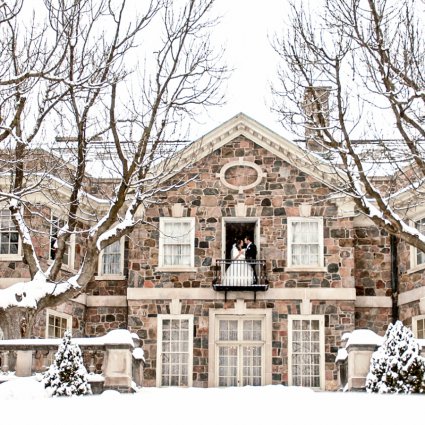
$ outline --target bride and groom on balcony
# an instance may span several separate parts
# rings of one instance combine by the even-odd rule
[[[223,281],[223,285],[236,286],[244,286],[253,284],[257,284],[256,262],[257,252],[257,248],[250,236],[246,236],[243,240],[239,239],[233,244],[231,252],[231,263],[225,274]]]

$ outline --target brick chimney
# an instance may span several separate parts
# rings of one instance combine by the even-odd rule
[[[304,100],[305,128],[305,132],[306,148],[312,151],[320,153],[325,151],[323,144],[323,131],[320,129],[329,125],[329,104],[330,86],[310,86],[305,89]]]

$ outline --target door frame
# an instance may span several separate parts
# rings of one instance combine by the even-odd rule
[[[221,256],[222,260],[226,258],[226,223],[255,223],[254,238],[254,242],[257,248],[257,252],[260,253],[260,219],[257,217],[223,217],[222,222],[222,227]]]
[[[247,309],[246,304],[244,300],[238,299],[235,304],[235,308],[224,309],[209,309],[209,324],[208,347],[208,387],[218,387],[218,377],[216,374],[216,363],[218,360],[216,348],[216,319],[223,317],[229,318],[233,315],[239,318],[245,316],[250,319],[255,318],[261,318],[264,322],[264,330],[263,379],[263,385],[272,385],[272,309]]]

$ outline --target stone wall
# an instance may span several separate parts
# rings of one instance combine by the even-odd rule
[[[355,282],[356,294],[360,296],[391,296],[391,253],[389,237],[386,232],[375,227],[362,227],[355,229],[354,233],[355,253],[354,262],[355,260]]]
[[[362,308],[356,307],[355,318],[355,329],[369,329],[381,336],[385,334],[388,324],[392,322],[392,308],[376,308],[372,307]]]
[[[127,329],[127,307],[87,307],[85,317],[85,336],[102,336],[112,330],[119,329]]]
[[[139,227],[132,236],[129,254],[129,287],[211,287],[215,260],[222,258],[223,217],[237,217],[236,204],[244,203],[245,217],[258,218],[261,235],[260,240],[255,242],[259,248],[259,258],[266,260],[270,286],[275,288],[292,287],[354,287],[353,234],[351,219],[339,218],[336,205],[326,199],[329,189],[308,175],[241,136],[231,143],[209,155],[208,159],[189,169],[186,174],[177,176],[175,181],[186,180],[197,175],[197,179],[180,188],[172,190],[159,199],[159,203],[146,210],[146,220],[151,226]],[[287,253],[287,217],[300,216],[300,204],[312,202],[311,217],[324,217],[324,250],[326,271],[318,273],[285,272]],[[174,273],[157,272],[159,249],[159,218],[172,216],[173,203],[183,204],[183,217],[196,217],[195,254],[196,272]],[[257,164],[266,175],[257,186],[240,193],[223,185],[217,175],[223,166],[240,158]]]
[[[337,388],[337,369],[335,365],[335,358],[338,350],[341,346],[341,338],[344,333],[354,330],[354,302],[317,301],[312,303],[312,314],[323,315],[325,322],[325,366],[326,388],[331,391]],[[169,314],[169,301],[152,300],[148,302],[131,302],[129,308],[129,330],[136,333],[139,337],[145,354],[144,386],[156,386],[157,325],[157,314]],[[263,301],[246,301],[247,309],[272,309],[272,383],[288,385],[288,315],[301,314],[301,301],[263,300]],[[199,300],[182,300],[181,314],[194,314],[193,349],[193,385],[197,387],[208,387],[208,377],[209,309],[232,309],[235,305],[234,300],[223,301]]]

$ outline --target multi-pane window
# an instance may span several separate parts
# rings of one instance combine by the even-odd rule
[[[255,318],[237,317],[222,317],[216,321],[216,364],[217,370],[216,374],[218,386],[243,386],[248,385],[257,386],[263,384],[264,368],[264,318]]]
[[[157,386],[192,386],[192,369],[193,331],[193,316],[189,315],[163,315],[158,316],[158,347],[157,362],[158,366],[157,381]]]
[[[160,267],[182,268],[194,266],[194,219],[190,218],[162,218],[160,222]]]
[[[60,219],[56,216],[52,216],[51,224],[50,243],[50,259],[53,260],[56,258],[56,252],[58,247],[57,243],[59,232],[65,225],[65,221]],[[72,267],[72,243],[73,235],[71,235],[66,242],[66,248],[62,258],[62,264],[68,266]]]
[[[414,336],[419,339],[425,339],[425,316],[417,316],[419,317],[414,317],[412,320],[413,330]]]
[[[71,316],[66,314],[60,313],[50,310],[48,310],[47,315],[46,338],[62,338],[65,331],[71,329]]]
[[[8,210],[0,210],[0,255],[19,255],[19,234],[12,220],[11,216],[11,212]]]
[[[123,240],[118,240],[108,246],[102,251],[101,256],[101,262],[100,275],[123,275]]]
[[[322,218],[288,218],[288,267],[319,267],[323,266],[323,222]]]
[[[425,252],[422,251],[418,249],[416,249],[416,256],[415,261],[416,259],[416,264],[413,265],[415,266],[425,264]],[[420,233],[425,234],[425,218],[423,218],[415,222],[416,229],[420,232]]]
[[[290,316],[288,319],[289,336],[288,341],[288,352],[290,385],[317,388],[321,388],[323,381],[322,375],[324,358],[323,348],[324,332],[323,316]]]

